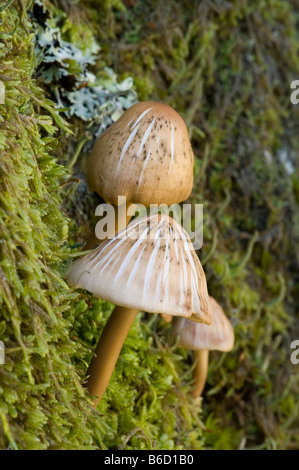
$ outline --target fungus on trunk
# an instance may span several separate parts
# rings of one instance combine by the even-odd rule
[[[174,335],[179,336],[179,346],[194,351],[194,359],[196,362],[193,374],[195,381],[194,387],[192,394],[194,398],[199,397],[203,391],[206,381],[208,369],[209,350],[216,350],[228,352],[232,350],[234,345],[234,332],[231,323],[224,313],[223,309],[213,297],[210,297],[210,305],[213,316],[212,324],[208,325],[199,324],[184,318],[180,318],[176,323],[174,327]]]
[[[98,297],[117,305],[111,315],[98,343],[94,357],[87,372],[90,376],[88,387],[90,394],[97,397],[94,403],[95,407],[105,391],[127,334],[139,310],[155,313],[163,313],[175,316],[183,316],[192,320],[209,324],[212,320],[205,275],[187,232],[173,219],[167,215],[154,215],[132,221],[127,228],[117,234],[113,238],[102,243],[89,253],[72,264],[67,274],[67,279],[70,285],[86,289]]]

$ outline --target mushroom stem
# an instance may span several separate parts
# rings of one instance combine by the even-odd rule
[[[106,325],[95,350],[96,356],[92,359],[87,372],[88,379],[87,386],[89,393],[97,397],[94,401],[93,406],[95,409],[105,391],[108,384],[121,349],[130,328],[138,312],[138,310],[116,306],[109,319]],[[115,231],[107,234],[106,238],[111,236],[125,228],[133,216],[128,214],[128,209],[133,204],[124,204],[119,206],[114,206],[115,212]],[[105,239],[99,239],[94,232],[84,249],[93,249],[96,245],[105,240]]]
[[[196,363],[195,367],[193,371],[193,376],[195,380],[194,388],[192,392],[193,399],[194,398],[200,397],[204,388],[206,381],[208,371],[208,367],[209,351],[207,350],[199,350],[194,352]]]
[[[130,221],[133,215],[128,215],[128,210],[130,206],[135,204],[123,204],[119,206],[113,206],[115,211],[115,217],[114,226],[115,230],[106,233],[106,237],[101,239],[97,237],[95,231],[84,247],[84,250],[94,249],[96,245],[104,241],[105,239],[110,237],[117,233],[126,227]],[[132,213],[132,209],[130,212]]]
[[[96,408],[105,391],[110,379],[121,350],[128,333],[135,318],[139,310],[116,306],[109,319],[103,331],[95,351],[96,356],[92,359],[87,372],[88,377],[87,387],[90,394],[95,397],[93,407]]]

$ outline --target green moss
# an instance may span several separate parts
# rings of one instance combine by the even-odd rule
[[[130,8],[122,2],[90,0],[86,2],[47,2],[49,12],[37,22],[32,3],[40,7],[41,2],[8,2],[1,11],[0,78],[5,86],[5,105],[0,105],[0,234],[0,338],[6,346],[6,365],[0,367],[0,447],[27,449],[86,449],[90,448],[177,449],[298,448],[298,405],[299,383],[298,367],[290,363],[290,342],[298,337],[296,306],[299,302],[299,286],[297,248],[299,240],[298,195],[298,139],[294,123],[298,116],[298,108],[291,106],[289,85],[299,74],[298,48],[299,40],[296,28],[296,3],[279,0],[222,3],[213,8],[205,2],[146,1],[136,0]],[[207,275],[209,291],[223,306],[235,328],[236,344],[232,353],[211,352],[208,380],[202,399],[194,402],[190,398],[192,354],[169,343],[170,327],[157,316],[139,314],[128,336],[106,393],[97,410],[93,410],[82,386],[91,355],[113,306],[95,298],[84,291],[74,292],[62,281],[66,268],[94,227],[94,209],[100,200],[88,193],[85,182],[86,160],[95,132],[102,132],[130,102],[131,84],[124,92],[119,89],[123,79],[133,78],[139,99],[160,99],[175,107],[183,116],[189,128],[196,159],[192,203],[204,202],[204,245],[199,255]],[[46,62],[56,56],[46,48],[36,58],[33,49],[34,36],[49,33],[48,26],[54,27],[61,43],[81,60]],[[91,73],[97,87],[102,87],[92,115],[56,108],[70,105],[70,94],[82,90],[94,96],[93,86],[86,76]],[[290,176],[284,155],[293,163],[294,171]]]
[[[1,118],[0,221],[1,242],[0,247],[0,284],[1,338],[5,346],[5,365],[0,366],[1,387],[0,396],[0,447],[17,449],[75,448],[92,449],[101,445],[100,436],[108,427],[97,419],[81,386],[79,376],[71,361],[74,354],[81,356],[84,352],[82,347],[69,337],[70,325],[65,316],[76,296],[64,282],[59,273],[59,265],[69,255],[62,247],[67,236],[67,220],[60,210],[59,184],[66,171],[53,159],[52,152],[59,139],[69,127],[58,114],[52,102],[45,98],[43,90],[37,87],[32,77],[34,62],[31,25],[19,4],[8,6],[1,13],[1,79],[5,85],[5,104],[0,106]],[[85,427],[81,429],[81,417],[85,416]]]

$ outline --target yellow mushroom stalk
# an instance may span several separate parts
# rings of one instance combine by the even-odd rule
[[[194,351],[195,366],[193,370],[194,386],[192,393],[193,398],[200,397],[202,393],[205,386],[206,381],[208,372],[209,350],[207,349],[201,349],[203,350]]]

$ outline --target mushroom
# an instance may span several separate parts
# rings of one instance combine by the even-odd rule
[[[87,180],[89,189],[98,193],[106,202],[117,206],[119,202],[119,196],[126,198],[127,207],[133,204],[141,204],[147,208],[152,204],[164,204],[168,205],[177,204],[187,199],[191,192],[193,184],[193,173],[194,157],[186,126],[183,120],[173,108],[162,102],[139,102],[131,107],[96,140],[88,161]],[[94,236],[85,248],[92,248],[100,241]],[[119,231],[125,227],[118,226]],[[128,216],[127,222],[132,217]]]
[[[102,243],[89,253],[72,264],[67,274],[67,279],[70,285],[86,289],[98,297],[117,305],[108,320],[95,351],[96,355],[92,360],[87,373],[90,377],[87,385],[90,394],[97,397],[94,406],[98,404],[108,384],[116,362],[128,332],[139,310],[155,313],[164,313],[176,316],[183,316],[192,320],[209,324],[212,320],[205,275],[187,232],[173,219],[167,215],[156,214],[149,217],[137,218],[130,223],[127,228],[117,234],[113,238]]]
[[[151,204],[159,204],[164,203],[169,205],[186,200],[191,192],[193,184],[193,171],[194,157],[185,123],[176,111],[166,104],[159,102],[139,102],[131,107],[97,139],[93,147],[88,163],[88,175],[87,182],[90,190],[95,191],[107,202],[116,205],[119,195],[126,196],[128,203],[139,203],[147,207]]]
[[[175,325],[173,334],[179,336],[179,346],[196,351],[193,358],[197,361],[193,372],[195,380],[195,385],[192,394],[195,399],[200,396],[204,388],[207,376],[208,368],[208,364],[209,350],[229,351],[233,349],[234,343],[234,332],[231,323],[224,313],[222,308],[213,297],[210,297],[210,305],[213,315],[213,319],[211,325],[205,325],[196,323],[185,318],[180,318]]]

